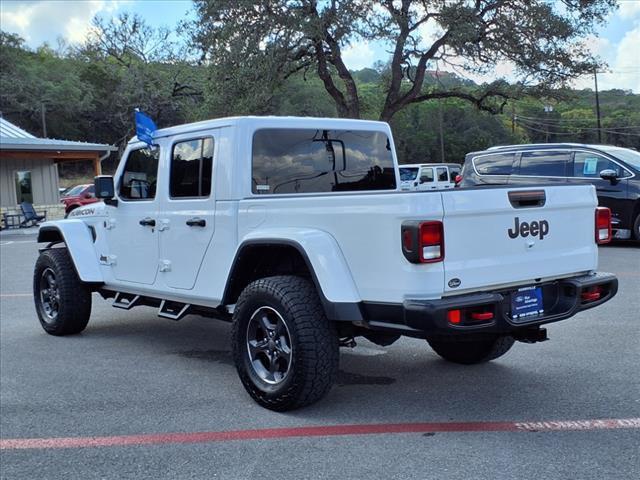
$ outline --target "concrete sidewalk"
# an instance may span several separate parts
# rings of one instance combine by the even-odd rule
[[[18,228],[4,229],[0,230],[0,238],[21,235],[19,236],[27,235],[31,235],[36,236],[39,230],[39,226],[32,226],[34,227],[22,228]]]

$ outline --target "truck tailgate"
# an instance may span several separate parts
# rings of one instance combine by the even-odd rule
[[[444,267],[445,273],[444,290],[449,294],[472,290],[484,290],[488,287],[521,283],[552,277],[559,277],[597,269],[597,247],[594,237],[595,212],[597,201],[594,186],[584,186],[539,186],[520,188],[494,188],[456,189],[442,193],[444,215],[445,255]]]

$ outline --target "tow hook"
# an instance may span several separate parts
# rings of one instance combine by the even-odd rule
[[[512,335],[515,340],[525,343],[531,343],[542,342],[548,340],[547,331],[545,328],[538,328],[536,329],[528,329],[515,332]]]

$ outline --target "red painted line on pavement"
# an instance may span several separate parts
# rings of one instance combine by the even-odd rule
[[[357,435],[414,433],[457,432],[523,432],[625,429],[640,429],[640,418],[623,419],[523,422],[451,422],[429,423],[376,424],[319,426],[223,431],[129,435],[116,436],[16,439],[0,439],[0,450],[81,448],[96,447],[200,443],[290,438],[295,437],[323,437]]]

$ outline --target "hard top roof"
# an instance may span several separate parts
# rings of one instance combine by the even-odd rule
[[[213,119],[158,129],[154,134],[154,138],[159,138],[188,133],[196,132],[219,127],[253,123],[257,126],[264,128],[271,126],[285,128],[318,128],[318,125],[321,121],[323,127],[331,128],[352,129],[361,129],[369,128],[377,130],[385,130],[389,128],[387,123],[378,121],[321,117],[267,116],[238,116],[236,117],[226,117],[217,119]],[[138,142],[138,137],[133,137],[129,142],[130,144]]]

